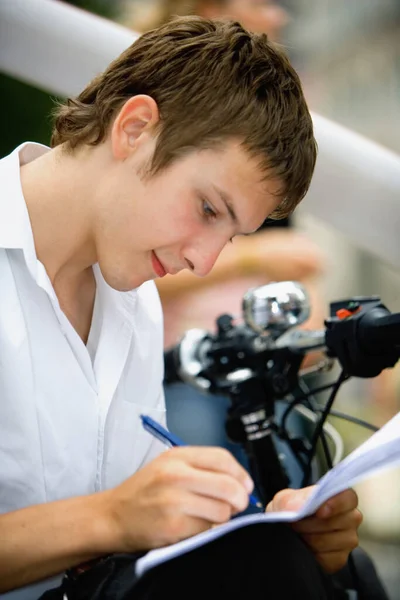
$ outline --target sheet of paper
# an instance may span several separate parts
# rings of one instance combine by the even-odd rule
[[[290,522],[303,518],[314,513],[325,501],[369,476],[381,470],[400,465],[400,412],[364,443],[320,479],[304,506],[298,512],[276,512],[247,515],[233,519],[229,522],[172,545],[151,551],[136,562],[136,572],[139,577],[148,570],[163,562],[190,551],[234,530],[253,523]]]

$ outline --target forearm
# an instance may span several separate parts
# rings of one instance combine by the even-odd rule
[[[0,515],[0,593],[38,581],[62,572],[66,569],[95,557],[103,555],[113,550],[109,532],[103,515],[104,493],[75,498],[39,505]]]

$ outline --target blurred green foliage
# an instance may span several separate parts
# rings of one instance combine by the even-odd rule
[[[96,14],[112,19],[115,17],[118,11],[118,1],[114,0],[65,0],[70,4],[75,6],[89,11]]]
[[[49,145],[52,125],[51,113],[54,107],[54,97],[43,91],[22,82],[0,73],[0,105],[2,117],[5,122],[1,127],[0,144],[0,157],[5,156],[21,143],[25,141],[33,141]],[[119,3],[108,0],[71,0],[67,3],[113,20],[116,15]]]
[[[2,128],[0,139],[0,156],[4,156],[10,153],[16,146],[25,141],[34,141],[49,145],[51,130],[51,112],[53,108],[53,98],[46,93],[22,82],[0,73],[1,109],[3,119],[6,114],[7,123]]]

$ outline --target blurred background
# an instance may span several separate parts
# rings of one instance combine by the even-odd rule
[[[280,0],[231,0],[230,10],[236,8],[239,21],[245,7],[252,12],[254,27],[261,27],[267,10],[269,33],[285,47],[301,76],[310,109],[366,136],[400,155],[400,0]],[[324,257],[324,267],[319,275],[321,295],[327,314],[329,301],[353,295],[378,294],[391,311],[400,311],[400,274],[368,253],[360,250],[348,239],[302,211],[292,224],[315,243]],[[361,529],[362,544],[372,555],[392,600],[400,599],[400,473],[398,469],[372,478],[357,487],[364,519]],[[22,141],[31,140],[48,144],[51,127],[50,114],[55,97],[46,90],[38,89],[0,73],[1,124],[0,129],[0,155],[4,156]],[[337,408],[380,426],[400,410],[400,366],[373,380],[352,380],[343,387],[336,404]],[[139,32],[144,31],[171,14],[196,11],[196,3],[156,0],[76,0],[68,3],[116,21]],[[332,423],[343,435],[347,453],[370,435],[359,427],[332,419]],[[228,12],[229,0],[225,0],[225,8]]]

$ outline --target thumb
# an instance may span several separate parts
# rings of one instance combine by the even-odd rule
[[[314,486],[310,486],[298,490],[296,489],[288,489],[282,490],[276,494],[272,500],[268,505],[265,512],[295,511],[299,510],[304,504],[311,493]]]

